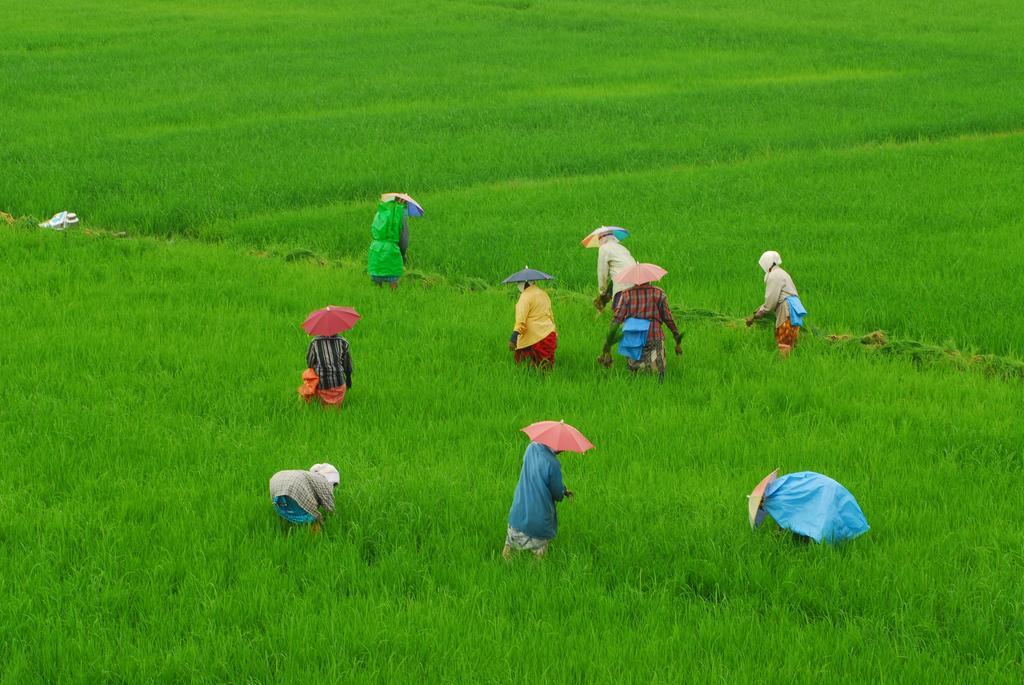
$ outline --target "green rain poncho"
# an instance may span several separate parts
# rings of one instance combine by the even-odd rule
[[[399,243],[401,235],[404,214],[406,210],[404,205],[394,201],[380,202],[371,229],[373,240],[369,249],[368,264],[368,272],[370,276],[399,277],[403,275],[403,261]]]

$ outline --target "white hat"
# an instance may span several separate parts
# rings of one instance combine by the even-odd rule
[[[337,486],[340,482],[340,475],[337,469],[332,465],[328,463],[322,464],[315,464],[310,468],[310,472],[315,473],[325,478],[331,486]]]

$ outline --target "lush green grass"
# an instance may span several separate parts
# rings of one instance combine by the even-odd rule
[[[820,152],[795,152],[706,167],[500,185],[432,195],[427,217],[412,224],[414,264],[428,270],[471,275],[495,282],[525,264],[552,271],[570,286],[595,293],[595,251],[581,249],[578,239],[602,222],[638,227],[628,244],[637,258],[658,263],[671,271],[667,283],[678,304],[742,316],[756,308],[763,293],[762,274],[755,261],[763,250],[773,246],[782,254],[817,325],[826,330],[864,332],[881,328],[901,337],[935,341],[992,352],[1020,354],[1024,329],[1020,317],[1004,315],[1024,302],[1024,281],[1015,273],[1024,254],[1024,178],[1016,168],[1024,153],[1024,136],[928,141]],[[373,205],[364,202],[276,213],[213,225],[202,235],[260,245],[302,245],[329,254],[364,254]]]
[[[760,301],[759,252],[780,249],[820,330],[842,333],[884,329],[896,337],[1021,358],[1024,153],[1024,15],[1012,0],[974,0],[945,7],[923,2],[474,2],[413,3],[80,1],[0,2],[0,210],[41,218],[66,207],[83,215],[83,226],[64,236],[20,227],[0,230],[0,376],[3,386],[0,546],[0,681],[587,681],[1020,682],[1024,677],[1024,534],[1020,528],[1024,387],[1018,383],[804,337],[793,360],[779,364],[769,334],[710,318],[687,322],[686,353],[661,385],[594,364],[606,323],[590,309],[595,254],[577,244],[598,223],[628,225],[634,254],[671,270],[665,284],[674,305],[741,317]],[[560,508],[561,532],[545,562],[498,559],[525,438],[516,429],[545,417],[577,424],[598,448],[563,464],[577,500]],[[744,494],[773,467],[826,472],[852,489],[873,527],[868,536],[840,548],[794,546],[786,536],[747,530]],[[300,405],[295,391],[304,360],[303,315],[325,303],[356,305],[366,318],[352,333],[357,382],[341,415]],[[560,361],[549,377],[513,367],[506,347],[515,292],[484,287],[525,264],[554,272]],[[428,216],[413,223],[413,276],[396,294],[369,287],[362,268],[376,193],[404,189],[425,203]],[[339,509],[320,538],[281,529],[265,486],[272,472],[327,460],[342,469]],[[84,235],[83,227],[129,232],[131,240]]]
[[[1021,227],[1024,16],[1014,0],[947,5],[840,0],[777,3],[399,2],[380,7],[322,2],[145,2],[84,2],[9,3],[0,79],[6,86],[0,119],[0,200],[8,212],[43,216],[69,206],[94,225],[164,234],[178,233],[314,247],[340,257],[364,253],[373,199],[381,190],[404,188],[426,202],[429,218],[415,228],[415,263],[427,271],[495,278],[527,261],[555,272],[576,288],[591,287],[593,264],[575,249],[580,236],[602,222],[634,227],[637,254],[668,267],[687,304],[744,313],[756,303],[758,272],[753,262],[763,249],[779,249],[791,265],[816,321],[833,329],[863,331],[883,327],[900,335],[1001,353],[1020,353],[1020,317],[1004,317],[1024,296],[1014,270],[1024,251]]]
[[[593,364],[601,324],[578,294],[554,293],[562,336],[558,372],[546,377],[513,367],[502,345],[510,325],[512,293],[408,284],[396,294],[371,288],[358,268],[254,257],[232,248],[4,230],[1,372],[5,380],[3,500],[10,513],[0,524],[5,571],[0,578],[0,661],[10,682],[184,679],[279,682],[300,680],[686,680],[752,680],[767,670],[768,680],[924,680],[1019,681],[1022,666],[1020,497],[1022,385],[850,351],[808,337],[790,363],[777,362],[768,331],[691,323],[683,361],[673,360],[664,386],[617,371],[605,375]],[[589,455],[564,458],[566,477],[578,500],[561,508],[561,533],[543,564],[525,558],[505,566],[498,557],[525,438],[515,429],[542,418],[565,418],[582,428],[599,447]],[[746,529],[744,494],[774,466],[827,472],[852,488],[874,529],[865,537],[841,548],[793,546],[787,538]],[[295,393],[306,341],[297,324],[311,306],[328,302],[357,304],[366,317],[351,334],[357,373],[355,387],[341,415],[302,406]],[[264,488],[272,472],[330,459],[343,471],[338,511],[320,538],[282,531]]]

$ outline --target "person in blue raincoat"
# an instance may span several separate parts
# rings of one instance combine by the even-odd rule
[[[807,471],[788,474],[776,478],[774,472],[764,479],[750,495],[749,509],[751,526],[757,528],[765,517],[770,517],[782,528],[804,538],[808,538],[820,543],[825,542],[834,543],[858,537],[870,529],[865,517],[856,500],[846,488],[836,481],[819,473]]]
[[[561,465],[554,450],[542,444],[532,441],[525,451],[520,475],[509,516],[506,540],[502,555],[508,561],[514,549],[530,551],[538,558],[543,557],[547,550],[550,542],[557,534],[557,514],[556,503],[566,498],[572,499],[573,493],[564,486]]]

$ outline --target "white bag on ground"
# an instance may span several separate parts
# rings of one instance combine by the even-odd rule
[[[49,220],[39,224],[40,227],[49,228],[56,230],[64,230],[67,226],[76,224],[79,220],[75,213],[67,211],[63,211],[56,214]]]

